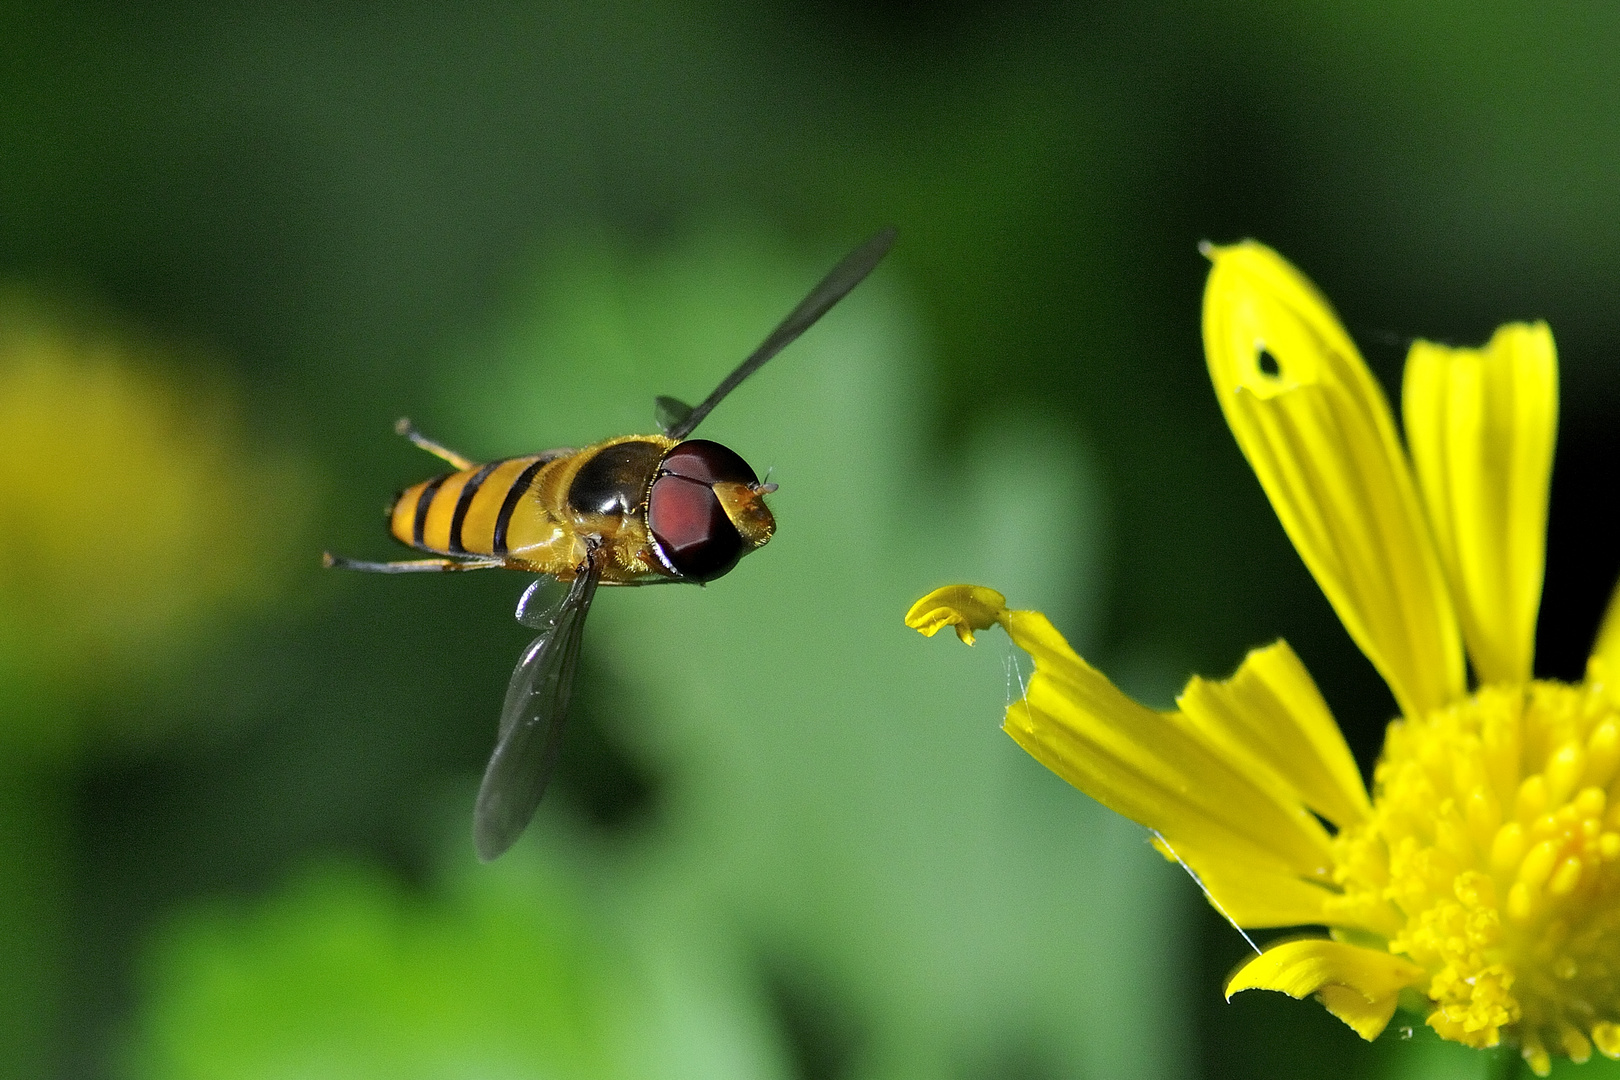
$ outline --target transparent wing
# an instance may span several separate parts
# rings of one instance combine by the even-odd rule
[[[486,769],[475,807],[474,838],[479,859],[488,862],[507,850],[528,825],[555,769],[578,660],[584,622],[599,582],[599,572],[593,559],[587,570],[574,579],[561,599],[548,604],[546,579],[533,583],[518,604],[517,618],[523,624],[543,631],[525,650],[514,671],[503,706],[495,749]]]
[[[697,427],[710,411],[746,378],[806,331],[871,272],[892,247],[898,233],[892,226],[880,231],[847,256],[827,274],[749,357],[723,381],[705,400],[682,416],[667,404],[685,407],[674,399],[659,399],[660,419],[669,418],[675,422],[665,429],[669,437],[679,440],[685,438]]]
[[[684,424],[693,412],[693,407],[673,397],[661,395],[655,398],[655,417],[661,431],[667,436]]]
[[[530,584],[519,599],[515,612],[515,618],[522,626],[549,632],[555,625],[561,609],[573,587],[571,583],[565,583],[549,576],[541,576]]]

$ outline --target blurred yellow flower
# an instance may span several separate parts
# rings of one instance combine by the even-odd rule
[[[916,603],[906,621],[927,635],[952,625],[964,640],[998,622],[1036,661],[1026,696],[1008,707],[1005,729],[1038,760],[1105,805],[1153,830],[1158,848],[1194,871],[1215,907],[1240,927],[1326,926],[1331,936],[1278,942],[1234,972],[1225,991],[1264,988],[1317,999],[1367,1040],[1380,1034],[1400,1001],[1421,1011],[1440,1036],[1478,1048],[1514,1042],[1537,1075],[1548,1075],[1552,1055],[1620,1057],[1620,616],[1613,601],[1581,685],[1532,679],[1534,632],[1542,583],[1547,494],[1558,407],[1554,342],[1545,324],[1503,326],[1482,350],[1415,343],[1408,356],[1403,393],[1407,456],[1385,397],[1327,303],[1298,271],[1270,249],[1252,242],[1211,249],[1203,328],[1209,369],[1224,415],[1290,537],[1351,635],[1388,682],[1403,715],[1390,724],[1370,800],[1350,753],[1311,677],[1285,642],[1254,650],[1227,681],[1190,680],[1172,712],[1158,713],[1131,700],[1077,656],[1041,613],[1008,610],[1000,593],[970,585],[940,589]],[[1477,682],[1469,692],[1465,653]]]
[[[14,700],[20,685],[56,696],[68,685],[95,688],[140,669],[168,652],[211,613],[262,597],[275,573],[266,572],[301,519],[301,477],[286,463],[250,453],[242,446],[229,396],[219,383],[184,377],[153,350],[99,329],[86,329],[24,293],[0,292],[0,425],[6,452],[0,456],[0,678],[13,700],[0,709],[0,735],[16,735],[30,709]],[[47,742],[62,739],[63,732],[34,731]]]

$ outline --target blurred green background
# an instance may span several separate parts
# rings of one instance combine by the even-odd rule
[[[996,729],[1018,662],[999,634],[972,652],[905,631],[899,617],[929,587],[973,579],[1047,612],[1085,654],[1144,700],[1163,705],[1189,673],[1225,674],[1251,646],[1285,635],[1310,665],[1368,768],[1393,705],[1293,555],[1211,402],[1198,337],[1202,239],[1263,238],[1315,277],[1391,389],[1411,336],[1475,344],[1508,318],[1548,318],[1562,353],[1563,400],[1538,671],[1575,678],[1620,562],[1607,511],[1620,491],[1620,10],[1585,4],[1079,4],[817,0],[469,5],[60,5],[13,0],[0,8],[0,872],[0,1074],[24,1077],[493,1077],[1042,1080],[1094,1077],[1483,1076],[1491,1062],[1399,1027],[1367,1046],[1314,1005],[1259,993],[1222,1003],[1219,980],[1247,948],[1143,837],[1034,765]],[[773,543],[709,589],[621,590],[598,598],[559,781],[518,849],[490,868],[473,859],[469,813],[508,673],[527,636],[511,619],[516,576],[377,578],[320,572],[319,550],[392,558],[379,508],[438,465],[389,433],[398,415],[478,459],[650,429],[654,394],[700,398],[848,247],[891,222],[902,240],[868,284],[717,411],[704,428],[781,483]]]

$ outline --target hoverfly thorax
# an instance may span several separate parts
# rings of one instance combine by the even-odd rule
[[[730,571],[742,556],[768,542],[776,524],[762,497],[775,488],[761,483],[752,469],[735,451],[708,440],[688,440],[675,445],[661,460],[647,498],[647,526],[652,552],[672,577],[699,582],[712,581]]]

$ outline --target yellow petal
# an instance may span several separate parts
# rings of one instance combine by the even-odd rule
[[[1479,681],[1524,683],[1531,677],[1535,627],[1543,580],[1548,489],[1557,422],[1557,362],[1552,335],[1545,323],[1503,325],[1483,349],[1456,349],[1421,341],[1414,343],[1407,359],[1402,399],[1407,437],[1428,518]]]
[[[1333,922],[1329,905],[1336,894],[1324,885],[1299,876],[1270,855],[1255,857],[1252,848],[1226,840],[1206,849],[1182,835],[1174,844],[1156,835],[1152,845],[1168,859],[1181,863],[1195,878],[1219,912],[1235,925],[1254,928],[1286,927]]]
[[[1317,993],[1318,1000],[1330,1013],[1345,1023],[1366,1041],[1371,1041],[1381,1034],[1391,1019],[1398,1003],[1398,995],[1392,994],[1371,1002],[1357,990],[1335,984],[1326,984]]]
[[[1160,714],[1131,700],[1075,653],[1043,614],[1008,610],[1000,593],[978,586],[952,586],[924,596],[907,614],[907,624],[929,635],[949,625],[965,636],[999,622],[1034,659],[1036,669],[1023,698],[1008,707],[1004,729],[1039,761],[1106,806],[1158,833],[1204,884],[1217,906],[1244,926],[1287,926],[1324,922],[1329,902],[1337,895],[1331,885],[1332,849],[1326,830],[1276,772],[1230,738],[1218,738],[1179,712]]]
[[[1592,651],[1588,680],[1602,682],[1611,698],[1620,702],[1620,584],[1612,594]]]
[[[1037,666],[1024,698],[1008,707],[1004,729],[1039,761],[1103,804],[1161,834],[1202,879],[1222,908],[1245,925],[1293,925],[1323,921],[1332,861],[1331,844],[1325,829],[1272,770],[1255,766],[1247,755],[1235,755],[1180,712],[1158,713],[1131,700],[1071,650],[1049,621],[1038,612],[1010,611],[1001,620],[1015,642],[1033,656]]]
[[[1209,251],[1213,264],[1205,293],[1204,340],[1210,373],[1225,417],[1293,543],[1355,641],[1383,675],[1404,712],[1415,716],[1461,697],[1465,687],[1463,651],[1453,609],[1387,401],[1327,303],[1298,271],[1264,245],[1247,242]],[[1269,356],[1276,369],[1269,372],[1262,356]]]
[[[1251,652],[1231,679],[1216,683],[1194,676],[1177,700],[1182,712],[1205,729],[1236,760],[1248,761],[1250,771],[1269,770],[1303,803],[1341,828],[1363,821],[1370,811],[1370,802],[1359,771],[1339,729],[1308,672],[1285,641]]]
[[[1274,945],[1241,967],[1230,977],[1225,990],[1228,999],[1243,989],[1274,989],[1299,999],[1316,992],[1325,1007],[1368,1041],[1380,1034],[1393,1014],[1400,991],[1427,978],[1423,968],[1393,954],[1325,939],[1302,939]]]
[[[968,585],[956,585],[936,589],[915,603],[905,617],[906,625],[930,637],[947,626],[953,626],[960,640],[970,645],[974,642],[974,631],[987,629],[1006,616],[1005,599],[999,592],[984,587]]]

